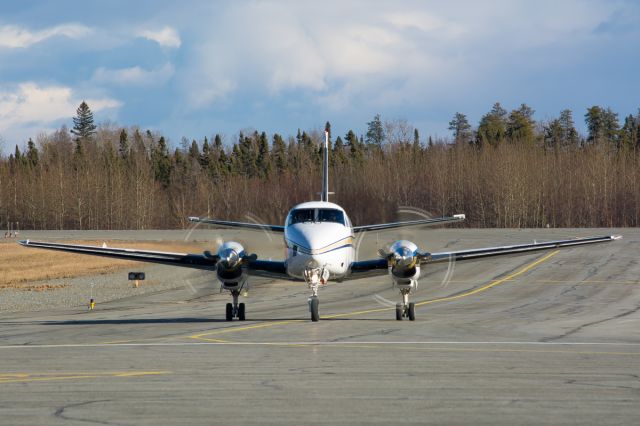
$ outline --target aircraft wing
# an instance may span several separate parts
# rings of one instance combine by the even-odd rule
[[[278,279],[291,280],[291,278],[286,271],[285,261],[280,261],[258,260],[254,260],[249,262],[247,266],[250,276],[255,276]]]
[[[475,249],[424,254],[421,263],[429,263],[447,261],[451,259],[456,261],[502,255],[514,254],[551,249],[614,241],[623,238],[619,235],[607,236],[583,237],[571,239],[542,242],[537,242],[526,244],[503,246]]]
[[[492,247],[446,252],[426,253],[419,254],[421,264],[441,262],[452,260],[456,261],[476,259],[487,257],[503,255],[512,255],[536,251],[608,242],[623,238],[619,235],[606,236],[586,237],[571,239],[524,244]],[[368,260],[353,262],[351,266],[351,278],[359,278],[363,277],[383,274],[388,272],[388,259],[380,258]]]
[[[388,223],[357,226],[353,226],[353,232],[356,233],[367,231],[375,231],[402,227],[415,226],[422,226],[439,225],[463,221],[465,218],[465,214],[460,214],[449,217],[445,217],[429,219],[423,219]]]
[[[217,255],[178,253],[119,248],[56,243],[25,240],[19,242],[22,246],[76,253],[136,261],[155,263],[169,265],[206,270],[215,270],[218,259]]]
[[[264,230],[276,232],[284,232],[285,227],[279,225],[261,224],[220,220],[204,218],[194,217],[189,217],[188,220],[193,223],[201,223],[205,224],[221,226],[221,227],[240,228],[258,230]]]

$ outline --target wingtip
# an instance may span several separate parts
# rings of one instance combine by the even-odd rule
[[[16,241],[21,245],[27,245],[29,244],[29,240],[28,239],[26,240],[22,240]]]
[[[463,213],[461,214],[454,214],[453,217],[457,219],[464,220],[466,219],[466,215]]]
[[[612,235],[611,238],[613,240],[619,240],[623,239],[623,236],[621,235]]]
[[[196,222],[200,220],[200,218],[199,217],[191,216],[192,217],[188,217],[188,221],[192,222]]]

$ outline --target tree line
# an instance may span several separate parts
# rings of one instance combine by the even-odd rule
[[[344,207],[357,225],[398,219],[399,206],[415,206],[435,216],[463,212],[467,214],[466,227],[591,227],[638,226],[640,222],[640,113],[626,116],[622,125],[613,110],[593,105],[584,116],[588,135],[577,132],[571,110],[563,110],[557,118],[544,122],[535,122],[533,109],[524,104],[509,113],[497,102],[474,128],[464,114],[456,113],[450,123],[451,139],[421,139],[419,131],[405,120],[384,121],[378,114],[367,125],[366,134],[358,135],[351,129],[343,135],[332,135],[330,122],[325,125],[330,134],[330,189],[336,193],[331,199]],[[26,146],[0,158],[0,223],[19,222],[22,229],[154,229],[187,227],[187,217],[193,215],[281,224],[289,208],[299,202],[319,198],[323,130],[298,130],[295,136],[271,135],[255,130],[244,130],[232,141],[219,134],[199,140],[182,139],[176,148],[171,146],[162,134],[134,127],[120,128],[111,124],[95,125],[89,106],[83,102],[78,108],[72,129],[63,128],[28,141]]]

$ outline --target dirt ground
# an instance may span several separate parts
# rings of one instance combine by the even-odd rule
[[[35,249],[21,246],[14,240],[0,240],[0,289],[16,289],[28,291],[41,291],[54,290],[65,286],[58,284],[47,284],[46,280],[74,278],[83,276],[107,274],[131,267],[133,263],[129,261],[98,257],[92,257],[89,263],[84,257],[71,253]],[[188,253],[199,253],[203,249],[196,244],[175,242],[170,244],[166,242],[132,241],[76,240],[64,242],[70,243],[101,246],[104,242],[111,247],[133,248]]]

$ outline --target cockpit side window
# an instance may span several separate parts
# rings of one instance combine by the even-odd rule
[[[318,222],[328,222],[339,223],[343,225],[345,224],[344,215],[342,211],[334,209],[318,209]]]
[[[314,222],[314,209],[296,209],[291,212],[289,220],[289,226],[297,223],[308,222]]]

